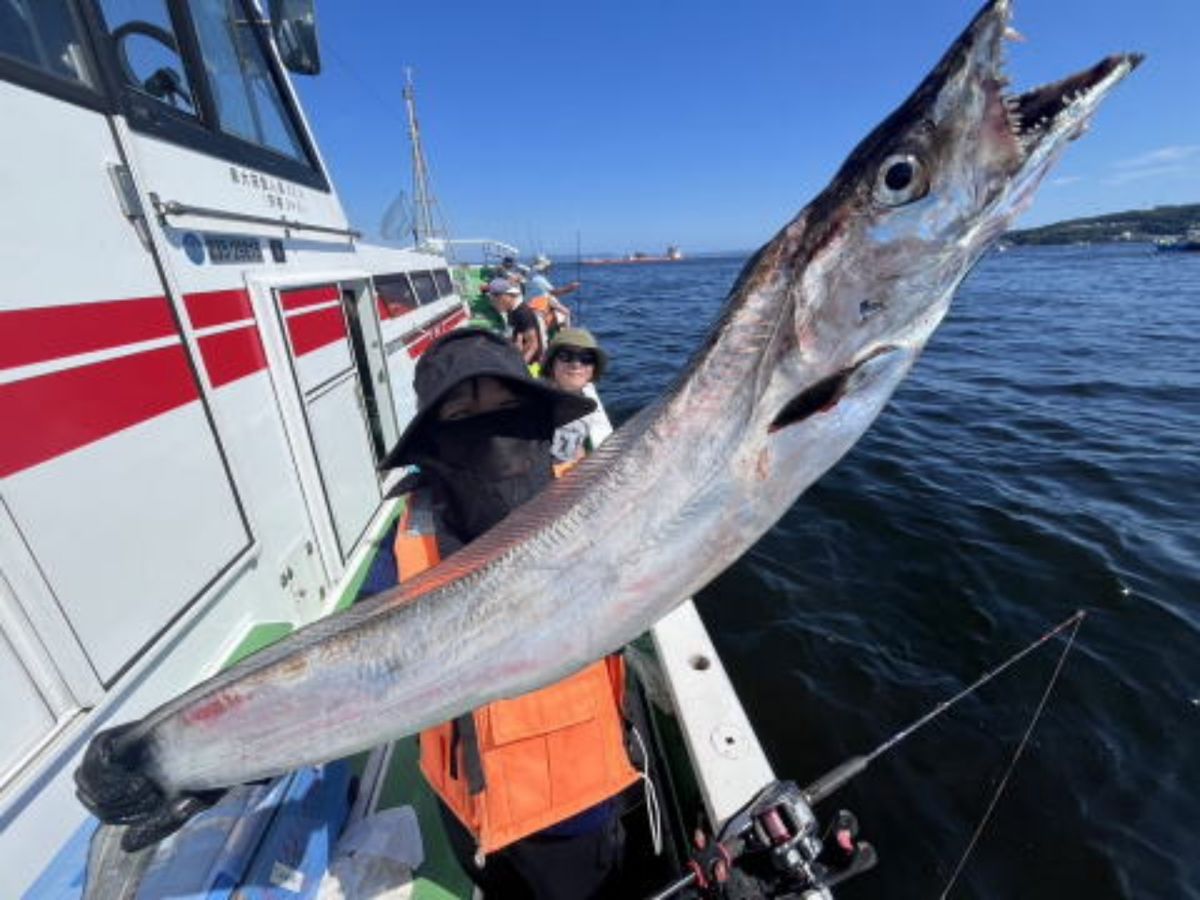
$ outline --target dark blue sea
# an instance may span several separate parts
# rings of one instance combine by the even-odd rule
[[[1089,613],[1032,741],[951,896],[963,898],[1198,898],[1200,889],[1200,257],[1135,246],[1020,248],[985,258],[960,289],[954,308],[874,428],[748,554],[698,596],[699,607],[778,775],[805,784],[851,755],[866,752],[1078,609]],[[939,897],[1030,719],[1063,645],[1056,641],[890,752],[822,808],[854,810],[882,858],[877,869],[839,890],[841,899]],[[614,358],[602,392],[614,418],[625,418],[664,390],[702,339],[745,260],[734,256],[668,264],[584,268],[583,317]],[[557,270],[560,281],[575,273],[568,263]]]

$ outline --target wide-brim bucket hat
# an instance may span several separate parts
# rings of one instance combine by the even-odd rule
[[[453,331],[438,339],[418,360],[414,377],[418,408],[415,416],[403,432],[395,446],[380,463],[379,468],[384,470],[415,462],[423,431],[440,403],[451,390],[465,380],[476,377],[490,376],[502,379],[522,395],[550,407],[552,424],[555,428],[591,413],[597,407],[594,401],[581,395],[562,391],[546,381],[533,378],[516,348],[500,335],[487,329],[469,327]]]
[[[593,381],[598,381],[607,369],[608,363],[607,355],[590,331],[582,328],[568,327],[560,330],[552,340],[547,350],[546,359],[542,369],[545,376],[550,378],[556,352],[565,347],[576,349],[588,349],[594,351],[597,359],[593,377]]]

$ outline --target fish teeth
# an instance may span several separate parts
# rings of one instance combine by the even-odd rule
[[[1022,120],[1019,110],[1019,103],[1015,98],[1007,97],[1004,100],[1005,115],[1011,132],[1015,135],[1019,135],[1023,132]]]

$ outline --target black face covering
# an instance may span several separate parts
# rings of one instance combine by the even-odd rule
[[[534,496],[552,480],[550,440],[554,430],[547,409],[525,407],[435,423],[429,428],[425,450],[419,462],[422,469],[434,477],[445,523],[464,543],[472,540],[491,528],[513,510]]]

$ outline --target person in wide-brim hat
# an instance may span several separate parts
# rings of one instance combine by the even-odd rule
[[[590,351],[595,360],[592,381],[598,381],[607,369],[608,359],[606,352],[601,348],[591,332],[583,328],[568,327],[561,329],[549,345],[543,367],[544,377],[551,378],[555,359],[563,350]]]
[[[590,331],[580,328],[563,328],[550,344],[542,375],[561,390],[595,401],[597,409],[583,417],[556,428],[551,449],[556,472],[562,474],[599,446],[614,430],[596,390],[595,383],[607,369],[608,358]]]
[[[418,360],[413,384],[417,395],[417,412],[395,445],[379,465],[382,470],[419,462],[422,455],[428,452],[424,438],[440,404],[454,388],[468,379],[487,376],[499,379],[519,396],[548,409],[551,422],[555,428],[586,415],[596,408],[595,402],[581,395],[560,390],[549,382],[532,377],[517,350],[501,336],[483,328],[463,328],[443,336]]]
[[[623,846],[618,796],[639,779],[626,750],[620,699],[626,695],[625,669],[613,660],[600,660],[564,680],[425,728],[420,735],[419,772],[431,788],[455,858],[487,897],[596,897],[617,872]],[[558,428],[595,409],[593,401],[531,377],[517,350],[500,336],[482,329],[462,329],[442,337],[418,360],[414,381],[419,411],[384,464],[417,463],[420,471],[395,488],[402,511],[383,536],[365,582],[374,594],[411,582],[482,537],[546,489],[554,478],[552,438]],[[486,723],[537,721],[537,740],[510,741]],[[490,636],[466,630],[461,641],[482,640],[485,655]],[[528,799],[514,814],[511,796]],[[454,678],[453,659],[445,675]]]

